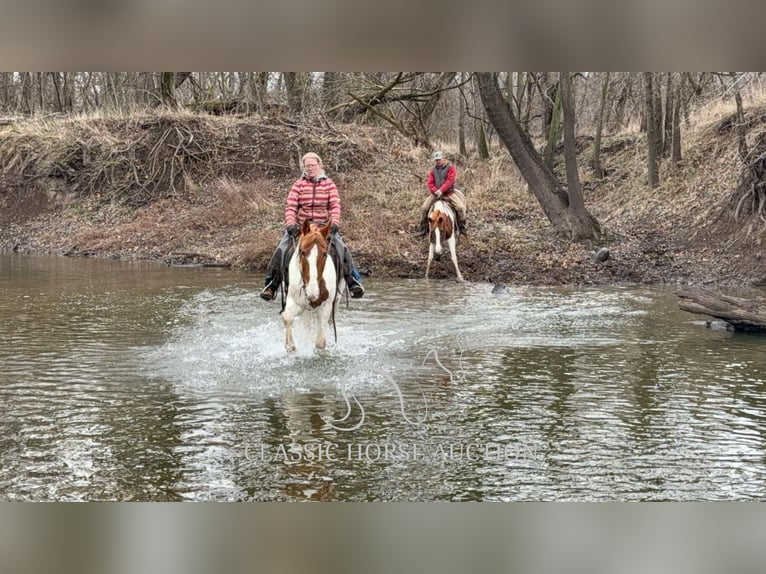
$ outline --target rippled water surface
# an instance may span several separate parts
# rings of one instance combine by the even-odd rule
[[[490,285],[435,281],[366,280],[367,296],[337,311],[338,342],[325,352],[314,352],[305,330],[298,329],[298,353],[286,355],[278,302],[267,304],[256,296],[262,277],[225,270],[164,267],[156,264],[9,255],[0,255],[0,500],[25,500],[749,500],[766,498],[766,338],[706,329],[700,318],[681,312],[670,289],[566,289],[518,288],[493,296]]]

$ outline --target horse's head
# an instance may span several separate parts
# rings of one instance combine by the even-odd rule
[[[331,227],[330,222],[321,227],[306,220],[303,224],[298,243],[298,249],[302,282],[311,307],[317,307],[328,298],[329,293],[323,277],[326,262],[328,254],[328,239]]]
[[[440,255],[442,250],[442,242],[450,238],[453,233],[453,223],[452,219],[448,213],[436,207],[432,212],[429,219],[429,227],[430,241],[434,243],[436,255]]]

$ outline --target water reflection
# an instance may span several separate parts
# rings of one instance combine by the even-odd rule
[[[763,376],[765,339],[703,329],[692,316],[678,311],[674,294],[661,289],[515,289],[493,296],[489,285],[462,285],[441,281],[369,281],[368,296],[338,313],[339,342],[328,352],[315,353],[305,335],[296,356],[285,355],[278,309],[257,299],[258,277],[221,270],[171,269],[154,264],[0,255],[0,337],[6,343],[0,352],[0,498],[12,500],[618,500],[763,499],[766,492],[766,389]],[[353,411],[342,429],[326,424],[348,414],[340,386],[345,381],[365,412]],[[429,419],[417,424],[426,396]]]

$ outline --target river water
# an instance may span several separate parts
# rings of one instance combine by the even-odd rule
[[[298,353],[286,354],[278,303],[258,299],[262,276],[219,269],[171,268],[151,263],[0,254],[0,500],[766,500],[766,338],[706,329],[702,318],[680,312],[672,290],[664,288],[559,289],[523,287],[492,295],[491,285],[418,280],[366,280],[367,296],[342,306],[337,317],[338,340],[323,352],[314,352],[305,330],[297,329]]]

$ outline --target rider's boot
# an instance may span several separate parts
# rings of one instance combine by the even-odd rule
[[[351,273],[347,277],[347,285],[350,292],[353,298],[359,298],[363,297],[365,291],[361,283],[361,276],[356,268],[352,268]]]
[[[456,224],[459,229],[461,235],[468,235],[466,227],[466,220],[464,214],[455,209]]]
[[[264,288],[260,293],[260,296],[263,300],[268,301],[275,299],[278,285],[278,282],[267,276],[265,282],[266,284]]]
[[[418,227],[415,232],[415,236],[424,236],[428,235],[428,217],[424,218],[421,218]]]

